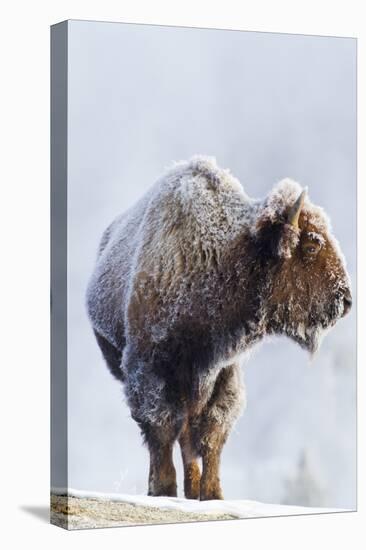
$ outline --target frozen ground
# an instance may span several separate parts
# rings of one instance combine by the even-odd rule
[[[264,503],[247,500],[219,500],[203,502],[178,498],[164,497],[151,497],[142,495],[110,494],[69,490],[67,495],[65,490],[54,490],[51,497],[51,523],[70,529],[77,529],[134,525],[202,521],[248,518],[324,513],[346,511],[338,509],[290,506]]]

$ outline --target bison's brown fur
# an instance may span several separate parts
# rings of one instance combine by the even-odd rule
[[[181,447],[185,477],[184,486],[186,498],[214,499],[222,497],[219,475],[220,455],[230,430],[242,407],[243,399],[239,357],[265,336],[271,334],[285,334],[312,353],[316,351],[323,333],[349,310],[351,303],[349,281],[343,258],[323,210],[310,203],[298,184],[290,180],[281,181],[264,200],[253,200],[246,196],[237,180],[226,171],[219,169],[212,159],[197,157],[186,163],[181,163],[160,179],[138,204],[116,220],[104,233],[96,266],[88,288],[88,310],[98,342],[111,371],[123,384],[132,416],[140,426],[150,452],[149,495],[177,495],[176,476],[172,456],[174,442],[178,440]],[[202,457],[202,475],[197,461]]]

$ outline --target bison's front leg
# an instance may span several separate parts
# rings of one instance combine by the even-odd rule
[[[148,495],[153,496],[167,496],[176,497],[177,495],[176,471],[173,462],[173,442],[168,442],[164,439],[160,438],[156,438],[148,442],[150,457],[149,483],[148,488]]]
[[[192,435],[190,425],[188,420],[183,428],[179,438],[183,462],[184,472],[184,493],[186,498],[191,499],[199,499],[200,495],[200,486],[201,472],[197,461],[198,453],[192,440]]]
[[[223,369],[218,376],[212,395],[202,415],[199,428],[200,444],[203,468],[200,486],[200,500],[223,499],[223,495],[220,482],[220,472],[219,474],[221,453],[232,426],[237,417],[240,413],[243,401],[243,389],[241,384],[240,369],[239,365],[231,365]]]
[[[133,419],[138,423],[145,443],[149,449],[150,459],[148,494],[152,496],[177,496],[176,472],[173,462],[173,446],[182,428],[184,415],[182,408],[179,403],[174,403],[167,399],[167,393],[164,382],[161,377],[157,377],[149,363],[145,363],[141,357],[131,345],[124,352],[122,367],[125,383],[125,392]]]
[[[224,499],[220,482],[220,459],[223,446],[225,442],[224,434],[219,430],[213,428],[211,432],[206,434],[207,436],[207,442],[202,447],[202,463],[203,469],[200,487],[200,500],[207,500]]]

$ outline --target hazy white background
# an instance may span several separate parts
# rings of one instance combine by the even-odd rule
[[[84,306],[85,288],[94,263],[101,233],[114,217],[138,199],[172,160],[184,159],[196,153],[214,155],[221,166],[230,168],[251,196],[264,196],[278,179],[289,176],[308,186],[311,199],[326,208],[345,255],[355,288],[356,246],[355,40],[349,39],[226,31],[170,28],[72,21],[69,30],[69,148],[68,235],[69,257],[68,277],[69,291],[69,484],[72,488],[115,492],[146,493],[149,456],[124,400],[122,390],[105,366],[91,330]],[[348,508],[355,508],[356,409],[355,404],[356,310],[336,326],[311,365],[306,353],[284,337],[258,347],[245,369],[248,399],[247,409],[230,438],[223,455],[222,480],[226,498],[246,498],[272,502]]]

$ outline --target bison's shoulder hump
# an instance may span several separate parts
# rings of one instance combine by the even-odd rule
[[[241,225],[244,220],[243,213],[250,206],[251,202],[249,198],[245,193],[240,183],[228,170],[220,168],[213,157],[195,156],[188,160],[175,163],[158,182],[156,199],[153,208],[167,213],[170,219],[176,217],[183,218],[199,225],[210,226],[227,224],[231,225],[239,219]]]
[[[182,161],[175,163],[171,169],[167,173],[165,177],[181,186],[182,191],[186,190],[186,185],[188,181],[198,190],[202,191],[207,190],[219,194],[226,191],[239,194],[242,198],[246,197],[239,181],[232,175],[228,169],[223,169],[218,166],[215,158],[201,155],[196,155],[187,161]]]
[[[199,247],[207,252],[207,256],[218,255],[227,242],[243,231],[243,228],[250,228],[254,210],[252,201],[245,193],[240,183],[229,171],[219,167],[214,158],[201,156],[194,156],[190,160],[177,163],[164,174],[156,184],[154,188],[154,193],[145,216],[143,231],[143,239],[151,253],[166,246],[173,247],[176,255],[179,247],[184,246],[185,250]]]

